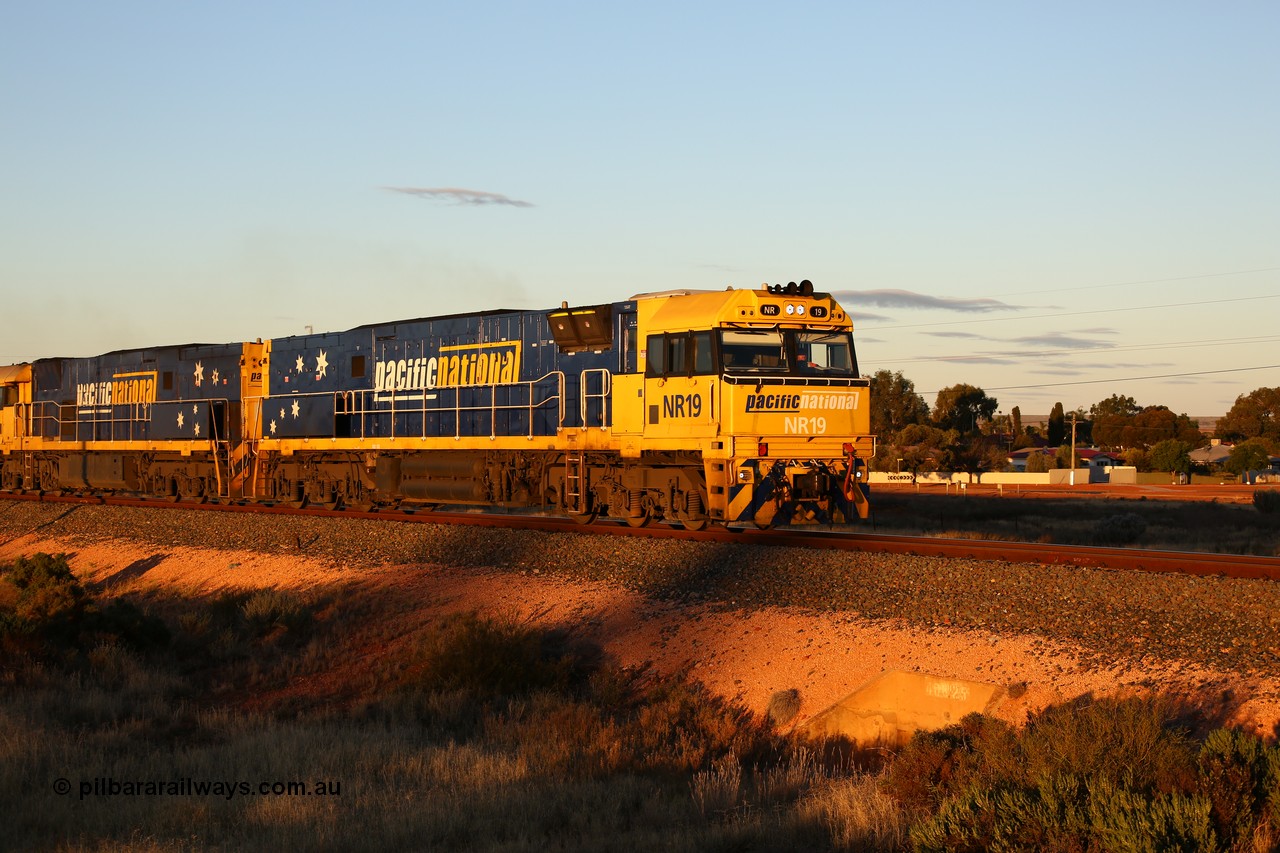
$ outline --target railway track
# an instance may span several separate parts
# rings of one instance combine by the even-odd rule
[[[857,531],[787,529],[771,530],[708,528],[697,532],[658,523],[639,530],[624,524],[602,523],[584,525],[563,517],[536,515],[414,509],[381,509],[369,512],[346,509],[302,508],[279,504],[206,503],[100,496],[27,494],[0,494],[0,499],[225,512],[282,514],[315,517],[358,518],[406,523],[427,523],[566,532],[581,535],[665,538],[691,541],[885,553],[935,557],[1033,563],[1148,572],[1169,572],[1248,579],[1280,580],[1280,557],[1015,542],[1010,541],[874,534]]]

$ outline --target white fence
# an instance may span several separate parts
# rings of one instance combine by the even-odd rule
[[[946,486],[964,484],[1001,485],[1081,485],[1093,483],[1133,484],[1137,482],[1137,468],[1129,466],[1095,468],[1058,469],[1043,473],[991,472],[976,475],[960,472],[929,472],[914,476],[910,473],[870,472],[868,482],[873,485],[877,484]]]

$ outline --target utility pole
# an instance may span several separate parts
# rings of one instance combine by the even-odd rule
[[[1070,481],[1073,486],[1075,483],[1076,456],[1076,439],[1077,417],[1074,412],[1072,418],[1071,451],[1070,457],[1071,473],[1071,477]]]

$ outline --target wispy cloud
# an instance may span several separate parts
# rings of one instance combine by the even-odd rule
[[[980,313],[1015,310],[1024,310],[1025,306],[1011,305],[991,298],[963,299],[939,297],[904,290],[890,289],[860,291],[846,290],[832,293],[845,306],[861,304],[884,308],[937,309],[968,313]]]
[[[1018,360],[994,356],[973,355],[971,356],[954,356],[938,359],[938,361],[944,361],[948,363],[971,364],[1004,365],[1020,364]]]
[[[939,331],[937,332],[924,332],[925,335],[944,338],[968,339],[993,340],[987,336],[967,332],[951,331]]]
[[[443,201],[458,205],[476,206],[499,205],[518,207],[535,207],[531,202],[516,199],[497,193],[459,188],[429,188],[385,186],[386,190],[432,200]]]
[[[846,312],[851,314],[852,318],[860,322],[865,321],[888,321],[893,319],[892,317],[861,311],[850,311],[845,305]]]
[[[1113,346],[1109,343],[1060,333],[1051,333],[1049,334],[1012,338],[1009,342],[1027,345],[1060,349],[1096,349]]]

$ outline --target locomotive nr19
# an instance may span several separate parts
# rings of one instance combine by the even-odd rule
[[[658,519],[696,529],[712,524],[834,523],[868,516],[866,465],[876,446],[869,429],[869,384],[858,373],[850,318],[835,300],[804,282],[751,289],[646,293],[622,302],[542,311],[490,311],[362,326],[347,331],[233,344],[175,346],[115,352],[92,358],[50,358],[0,369],[0,490],[128,492],[179,499],[257,500],[350,507],[473,505],[551,510],[588,522],[603,516],[639,526]]]

